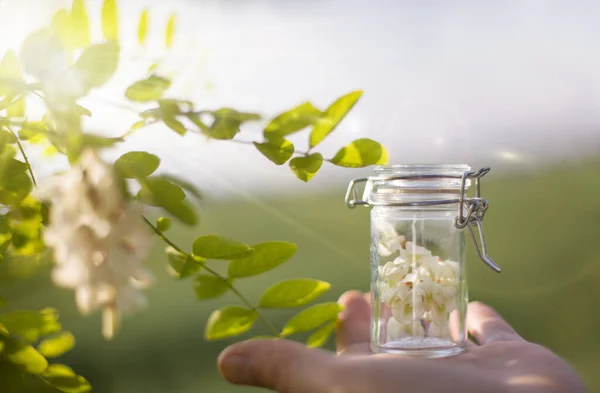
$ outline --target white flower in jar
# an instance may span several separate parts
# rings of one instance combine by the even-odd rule
[[[412,336],[421,337],[425,336],[425,329],[420,321],[412,321],[409,323],[403,323],[399,322],[393,318],[389,318],[387,325],[387,334],[388,340],[398,340],[403,338]]]
[[[421,321],[426,310],[423,298],[419,292],[412,289],[405,282],[396,288],[390,304],[392,316],[399,322],[406,323],[410,323],[414,321]]]
[[[401,250],[405,243],[405,237],[398,234],[393,225],[386,220],[376,220],[374,223],[376,232],[378,233],[380,239],[377,245],[377,250],[380,256],[387,257]]]
[[[77,164],[68,171],[49,179],[39,187],[38,193],[41,199],[51,201],[50,222],[44,233],[44,239],[47,245],[53,248],[55,264],[52,274],[53,281],[60,286],[74,289],[76,302],[80,312],[87,313],[99,308],[103,308],[103,335],[108,338],[112,337],[117,326],[120,314],[132,311],[144,305],[146,300],[141,289],[153,282],[153,275],[140,263],[149,250],[151,235],[141,220],[141,206],[126,202],[113,168],[102,161],[92,149],[83,152]]]
[[[377,232],[381,235],[382,239],[387,239],[392,238],[398,236],[398,234],[393,225],[388,220],[382,219],[377,219],[373,222]]]
[[[424,319],[429,320],[435,320],[439,318],[445,318],[450,311],[455,308],[455,302],[453,297],[450,302],[447,300],[443,285],[441,283],[434,281],[429,277],[423,277],[419,284],[415,289],[417,291],[421,294],[425,310]]]
[[[379,283],[379,287],[380,301],[385,304],[390,304],[394,301],[395,295],[395,288],[391,287],[384,281],[380,281]]]
[[[400,256],[406,260],[413,263],[419,263],[421,264],[429,262],[433,257],[431,251],[424,247],[416,245],[415,243],[408,241],[410,242],[406,242],[405,247],[401,251]]]
[[[432,258],[425,260],[423,264],[423,268],[427,271],[429,277],[435,280],[440,278],[443,274],[444,266],[443,262],[437,257],[432,257]]]
[[[440,319],[433,321],[429,324],[427,332],[428,336],[432,337],[443,338],[450,338],[451,333],[450,330],[448,320]]]
[[[396,260],[388,262],[384,265],[379,267],[379,274],[381,279],[387,282],[387,285],[394,286],[401,282],[405,278],[408,273],[410,267],[406,264],[402,263],[401,262],[397,263],[398,257]]]
[[[382,256],[386,257],[390,256],[394,254],[399,254],[403,248],[404,243],[405,245],[405,240],[404,236],[393,236],[395,237],[383,238],[378,244],[378,253]]]
[[[394,252],[401,252],[405,243],[405,237],[403,236],[395,236],[385,240],[384,243],[385,247],[393,253]]]
[[[442,280],[441,283],[444,302],[444,306],[449,312],[453,311],[456,307],[456,302],[458,294],[458,287],[459,283],[458,280]]]
[[[440,277],[445,280],[449,280],[456,281],[460,279],[460,266],[456,261],[447,260],[442,262],[441,267]]]

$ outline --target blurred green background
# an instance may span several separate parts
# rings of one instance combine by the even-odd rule
[[[519,174],[493,172],[485,178],[484,193],[492,205],[484,223],[491,256],[504,268],[501,274],[495,274],[470,254],[469,259],[470,297],[491,304],[527,339],[547,346],[570,362],[582,376],[592,392],[600,392],[600,322],[598,302],[600,298],[600,253],[595,248],[600,235],[600,161],[581,164],[564,164]],[[113,341],[107,342],[100,337],[100,316],[81,317],[75,310],[72,292],[53,288],[46,274],[33,279],[37,281],[35,288],[17,285],[8,287],[2,295],[11,301],[11,308],[55,306],[59,308],[64,326],[75,333],[78,341],[75,349],[60,359],[90,380],[96,393],[207,392],[241,392],[253,390],[229,385],[219,378],[215,364],[217,355],[230,341],[206,343],[203,339],[203,326],[211,310],[223,304],[238,302],[233,296],[202,303],[195,301],[191,280],[175,280],[167,274],[164,247],[157,239],[149,264],[159,277],[157,284],[148,290],[150,308],[126,319],[120,332]],[[309,276],[331,281],[334,287],[326,297],[334,300],[347,289],[367,289],[369,280],[369,209],[347,209],[343,202],[344,184],[326,192],[292,196],[278,195],[257,201],[208,199],[203,202],[201,225],[193,230],[179,227],[170,230],[170,237],[187,249],[197,235],[212,233],[222,234],[251,244],[271,240],[285,240],[299,243],[299,251],[292,260],[263,277],[245,279],[238,282],[239,288],[254,300],[271,281],[297,276]],[[269,313],[269,317],[281,326],[294,310]],[[263,332],[258,325],[248,336]]]

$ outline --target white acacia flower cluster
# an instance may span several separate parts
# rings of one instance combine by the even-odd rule
[[[103,309],[102,333],[107,339],[112,337],[118,325],[120,315],[134,310],[146,304],[146,298],[141,290],[153,281],[153,274],[141,264],[150,247],[151,235],[141,219],[141,206],[128,202],[123,196],[112,166],[103,162],[94,150],[87,150],[81,156],[77,164],[67,171],[49,179],[37,189],[40,198],[51,202],[50,223],[44,233],[44,242],[54,250],[55,267],[52,272],[52,279],[56,285],[74,289],[77,307],[84,315],[96,309]]]
[[[419,337],[433,337],[450,339],[449,318],[451,312],[456,309],[456,302],[460,281],[460,267],[458,263],[450,260],[442,260],[438,257],[432,255],[431,251],[412,242],[407,241],[404,237],[397,234],[391,226],[381,231],[382,238],[379,244],[379,256],[389,260],[378,269],[379,277],[378,281],[380,298],[381,302],[392,312],[387,324],[387,332],[388,340],[396,340],[406,337],[414,336]]]

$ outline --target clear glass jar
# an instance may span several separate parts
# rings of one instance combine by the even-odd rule
[[[351,183],[346,199],[349,206],[361,205],[373,206],[371,213],[371,286],[372,302],[371,347],[373,351],[435,357],[457,355],[466,349],[466,311],[468,300],[465,263],[465,240],[462,228],[468,227],[482,259],[497,271],[497,266],[487,257],[481,224],[488,202],[479,196],[479,179],[489,170],[472,171],[467,165],[397,165],[393,166],[379,166],[374,169],[375,175],[367,179],[357,179]],[[366,183],[362,201],[351,196],[356,196],[355,184],[362,181]],[[466,196],[473,179],[477,182],[477,194],[473,199]],[[472,226],[477,226],[481,235],[481,246],[477,243]]]

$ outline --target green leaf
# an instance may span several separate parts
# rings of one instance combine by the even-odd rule
[[[25,85],[18,59],[14,51],[10,50],[5,53],[0,64],[0,97],[4,96],[11,99],[22,92],[24,89]]]
[[[0,204],[11,205],[15,205],[29,194],[32,188],[32,182],[25,170],[28,166],[20,161],[12,159],[6,160],[0,158]]]
[[[242,258],[247,256],[253,254],[254,250],[245,244],[228,238],[215,235],[207,235],[196,238],[193,244],[193,251],[194,255],[209,259],[229,259]]]
[[[0,153],[2,153],[7,145],[13,144],[17,142],[17,140],[12,133],[4,129],[0,128]],[[4,161],[5,160],[12,159],[13,156],[10,152],[9,155],[5,157],[2,161],[3,163]],[[2,170],[0,170],[0,175],[2,172]]]
[[[90,35],[89,19],[84,0],[74,0],[72,4],[71,16],[70,20],[73,45],[76,48],[84,48],[90,45],[91,42]]]
[[[53,336],[42,340],[38,346],[38,350],[43,356],[52,358],[53,357],[57,357],[67,352],[73,348],[75,344],[75,338],[72,333],[65,331]]]
[[[234,138],[240,131],[240,126],[245,122],[259,120],[260,118],[259,114],[241,112],[228,108],[221,108],[211,113],[213,117],[213,121],[210,127],[204,124],[200,118],[194,113],[187,114],[187,116],[199,129],[202,132],[211,138],[222,140],[229,140]]]
[[[72,369],[65,365],[61,364],[51,364],[43,374],[42,377],[54,387],[59,390],[66,393],[81,393],[90,392],[92,388],[87,380],[81,376],[77,375]]]
[[[67,57],[64,48],[56,34],[48,28],[43,28],[32,33],[26,37],[22,44],[19,56],[23,71],[38,77],[46,71],[50,64],[56,66],[67,65]]]
[[[198,272],[201,268],[202,266],[199,262],[194,260],[195,259],[188,258],[184,263],[179,272],[179,278],[182,279],[193,275]]]
[[[7,109],[7,116],[10,117],[17,118],[21,118],[25,116],[25,97],[24,95],[10,105]]]
[[[127,178],[144,178],[149,176],[156,171],[160,163],[160,159],[156,155],[141,151],[133,151],[124,154],[117,159],[115,163],[115,167],[121,174],[123,176]]]
[[[162,115],[161,112],[160,108],[156,107],[157,108],[151,108],[143,111],[139,113],[139,116],[143,119],[147,121],[156,121],[160,120]]]
[[[162,177],[179,186],[191,194],[196,198],[198,199],[202,199],[202,196],[200,192],[196,186],[189,182],[183,179],[176,177],[172,175],[164,174]]]
[[[225,281],[218,277],[207,275],[199,275],[194,279],[195,283],[194,289],[198,300],[202,300],[206,299],[217,298],[221,296],[226,293],[229,288],[228,281]]]
[[[325,110],[324,115],[315,125],[312,130],[309,141],[311,148],[316,146],[332,132],[354,106],[364,92],[360,90],[349,93],[340,98],[333,103]]]
[[[246,332],[251,328],[258,316],[256,310],[249,310],[239,306],[225,306],[213,312],[209,318],[205,330],[205,338],[210,341],[217,340],[239,335]]]
[[[315,305],[305,309],[290,319],[282,331],[282,335],[286,336],[311,330],[321,326],[325,323],[337,320],[337,317],[342,308],[337,302],[328,302]]]
[[[0,184],[4,183],[8,180],[12,180],[13,177],[26,171],[28,166],[22,161],[17,160],[11,157],[7,157],[7,159],[2,161],[2,165],[0,168]]]
[[[317,298],[330,289],[331,285],[327,282],[306,278],[296,278],[278,282],[267,289],[261,296],[259,303],[259,307],[268,308],[289,308],[296,307],[310,303]]]
[[[331,161],[334,165],[352,168],[358,168],[373,165],[385,165],[388,161],[388,155],[387,151],[382,145],[377,142],[367,138],[361,138],[344,147],[338,151]]]
[[[23,199],[31,192],[32,186],[31,181],[29,177],[26,173],[21,173],[14,176],[4,184],[0,188],[0,203],[7,205],[16,205]]]
[[[135,122],[129,129],[129,133],[131,133],[134,131],[136,131],[148,125],[156,123],[156,121],[154,120],[142,120]]]
[[[310,102],[306,102],[288,111],[280,114],[271,120],[264,130],[265,137],[270,138],[269,134],[275,134],[283,137],[283,136],[294,133],[316,123],[322,115],[321,111],[315,107]]]
[[[268,159],[277,165],[282,165],[290,159],[294,152],[294,148],[293,144],[289,141],[279,137],[274,136],[265,142],[261,143],[253,142],[258,151],[262,154]]]
[[[154,206],[160,206],[182,222],[189,225],[195,225],[197,221],[197,217],[193,207],[185,200],[185,192],[179,186],[160,176],[155,176],[140,180],[142,187],[136,197],[147,204]]]
[[[293,243],[278,241],[272,241],[258,244],[253,246],[254,254],[245,258],[231,261],[228,268],[228,276],[237,278],[254,276],[270,270],[280,265],[290,259],[297,252],[297,246]]]
[[[154,176],[149,178],[144,179],[142,183],[142,187],[138,193],[137,197],[143,202],[152,206],[161,206],[160,201],[163,199],[167,199],[174,202],[182,202],[186,197],[185,192],[177,185],[164,178],[163,176]]]
[[[311,334],[307,340],[307,346],[311,348],[321,347],[326,343],[335,329],[336,325],[337,325],[337,321],[333,321],[326,324],[321,327]]]
[[[45,140],[45,127],[44,123],[40,122],[30,121],[25,121],[22,127],[18,132],[19,139],[23,141],[34,139],[41,139]]]
[[[29,342],[36,342],[40,337],[55,333],[61,330],[61,326],[58,320],[58,315],[56,310],[47,308],[40,311],[15,311],[0,315],[0,324],[4,326],[11,334],[19,336]]]
[[[147,37],[148,31],[148,16],[149,12],[146,8],[142,13],[139,20],[138,27],[138,41],[140,45],[144,45],[145,42]]]
[[[177,274],[180,279],[188,277],[196,273],[200,270],[202,266],[199,261],[188,258],[170,247],[167,247],[167,254],[170,266]]]
[[[181,113],[177,101],[173,100],[160,100],[159,103],[160,117],[163,121],[165,125],[180,135],[185,135],[187,130],[183,124],[175,117]]]
[[[105,137],[100,135],[88,134],[83,134],[81,142],[82,147],[99,148],[104,148],[111,147],[118,143],[123,142],[123,138],[113,137]]]
[[[73,66],[73,68],[80,76],[86,89],[89,89],[102,86],[112,77],[118,66],[119,54],[119,45],[115,40],[110,42],[93,45],[86,48]]]
[[[170,228],[172,224],[170,219],[166,217],[162,217],[158,218],[156,225],[159,231],[164,232],[165,232]]]
[[[118,11],[117,7],[116,0],[104,0],[102,11],[102,29],[103,35],[106,40],[118,40]]]
[[[50,28],[56,36],[58,40],[65,49],[74,49],[76,39],[71,32],[71,16],[68,10],[64,9],[59,9],[53,16],[50,24]]]
[[[321,167],[323,163],[323,156],[319,153],[314,153],[309,155],[301,157],[296,157],[292,159],[289,163],[290,168],[295,175],[302,181],[307,182],[316,174]]]
[[[2,355],[3,360],[7,360],[9,362],[22,367],[29,373],[35,375],[39,375],[45,372],[48,366],[47,360],[36,350],[32,346],[12,337],[9,337],[0,332],[0,341],[4,343]]]
[[[129,100],[137,102],[147,102],[161,99],[163,95],[171,85],[171,81],[165,78],[155,75],[151,75],[146,79],[137,81],[126,89],[125,95]]]
[[[169,19],[167,23],[167,25],[165,33],[165,44],[167,48],[171,48],[173,41],[174,34],[175,28],[175,16],[176,15],[172,14]]]

